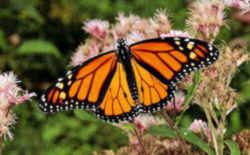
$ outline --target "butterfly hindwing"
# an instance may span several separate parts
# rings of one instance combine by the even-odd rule
[[[128,82],[126,78],[127,74],[123,66],[119,61],[116,68],[115,73],[108,88],[107,87],[107,92],[102,102],[96,112],[97,117],[101,118],[108,121],[114,122],[118,122],[124,120],[130,120],[136,116],[137,115],[138,115],[139,110],[138,103],[135,103],[130,92]]]
[[[139,97],[139,103],[143,105],[143,112],[154,112],[158,111],[164,107],[167,103],[167,102],[171,100],[174,95],[175,91],[175,86],[165,84],[162,82],[143,67],[133,58],[131,58],[131,62],[132,64],[138,91]]]

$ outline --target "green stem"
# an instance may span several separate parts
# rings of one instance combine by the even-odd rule
[[[142,134],[140,134],[136,128],[137,127],[134,128],[135,134],[138,140],[140,145],[142,148],[143,155],[147,155],[146,152],[142,139]],[[141,154],[140,151],[139,154]],[[1,155],[1,154],[0,153],[0,155]]]
[[[220,123],[214,110],[210,110],[212,114],[211,115],[213,119],[217,126],[219,126],[219,122]],[[210,109],[213,109],[212,105],[210,105]]]
[[[216,137],[216,132],[212,122],[211,116],[209,114],[209,112],[208,112],[206,107],[204,107],[205,114],[208,121],[209,128],[211,129],[212,139],[214,146],[214,150],[215,148],[216,155],[220,155],[219,152],[218,147],[218,143]]]
[[[3,142],[2,137],[0,137],[0,155],[2,155],[2,144]]]
[[[195,71],[194,78],[194,83],[188,91],[187,95],[186,95],[184,103],[184,107],[179,117],[177,117],[175,125],[176,128],[179,124],[184,115],[185,111],[188,109],[190,104],[195,91],[197,88],[199,84],[200,80],[200,70],[196,70],[198,71]]]
[[[220,136],[220,146],[219,144],[220,150],[220,154],[223,154],[224,148],[224,131],[223,131],[225,123],[225,118],[226,116],[224,112],[222,115],[222,116],[219,128],[220,134],[219,132]]]
[[[161,111],[160,112],[160,113],[163,117],[164,119],[173,130],[174,128],[174,130],[179,138],[184,142],[184,140],[183,140],[181,135],[177,128],[174,126],[174,124],[171,119],[167,114],[167,112],[166,114],[163,110]]]

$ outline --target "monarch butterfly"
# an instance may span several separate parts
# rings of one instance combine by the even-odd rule
[[[208,66],[218,59],[219,51],[212,45],[203,41],[189,38],[175,37],[169,37],[165,38],[159,38],[141,41],[128,46],[123,39],[117,39],[117,49],[96,56],[75,67],[66,73],[65,77],[58,79],[41,97],[40,109],[45,112],[56,112],[64,110],[83,109],[93,111],[97,117],[110,122],[118,122],[126,120],[131,120],[140,113],[152,113],[161,110],[173,97],[175,93],[177,83],[194,70]]]

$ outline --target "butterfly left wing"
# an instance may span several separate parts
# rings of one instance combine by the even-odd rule
[[[60,79],[46,91],[44,95],[42,95],[42,102],[38,105],[42,111],[49,112],[57,112],[62,110],[75,109],[90,109],[95,113],[97,117],[110,122],[118,122],[124,120],[130,120],[139,114],[139,109],[134,101],[130,92],[127,79],[126,80],[127,74],[121,62],[117,62],[116,56],[114,52],[110,52],[94,58],[73,69],[72,72],[67,73],[65,78]]]
[[[104,99],[95,113],[96,113],[97,117],[105,120],[111,122],[118,122],[126,120],[131,120],[140,113],[140,106],[139,104],[134,102],[132,95],[129,89],[128,82],[126,78],[128,73],[127,74],[121,62],[117,62],[117,66],[114,75],[108,88],[107,87],[107,92],[104,98]]]
[[[104,53],[100,55],[90,59],[81,65],[74,68],[68,72],[64,78],[60,78],[49,88],[47,90],[41,97],[41,101],[39,105],[40,109],[45,112],[56,112],[64,110],[73,109],[90,109],[94,111],[98,108],[103,99],[105,94],[106,94],[106,90],[114,74],[116,66],[116,55],[114,51],[109,51],[111,52]]]

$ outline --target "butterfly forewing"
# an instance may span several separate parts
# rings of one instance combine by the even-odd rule
[[[187,38],[157,38],[136,43],[130,46],[131,53],[139,64],[141,65],[158,79],[166,84],[174,84],[189,74],[190,72],[199,68],[202,68],[211,64],[218,59],[219,54],[217,49],[213,46],[205,42],[198,40]]]
[[[116,54],[113,52],[109,52],[99,56],[95,57],[87,61],[80,66],[78,66],[69,71],[64,78],[59,78],[42,96],[42,101],[39,105],[40,109],[46,112],[54,112],[58,111],[78,108],[85,109],[96,109],[99,105],[105,94],[107,88],[114,74],[114,71],[116,67]]]

